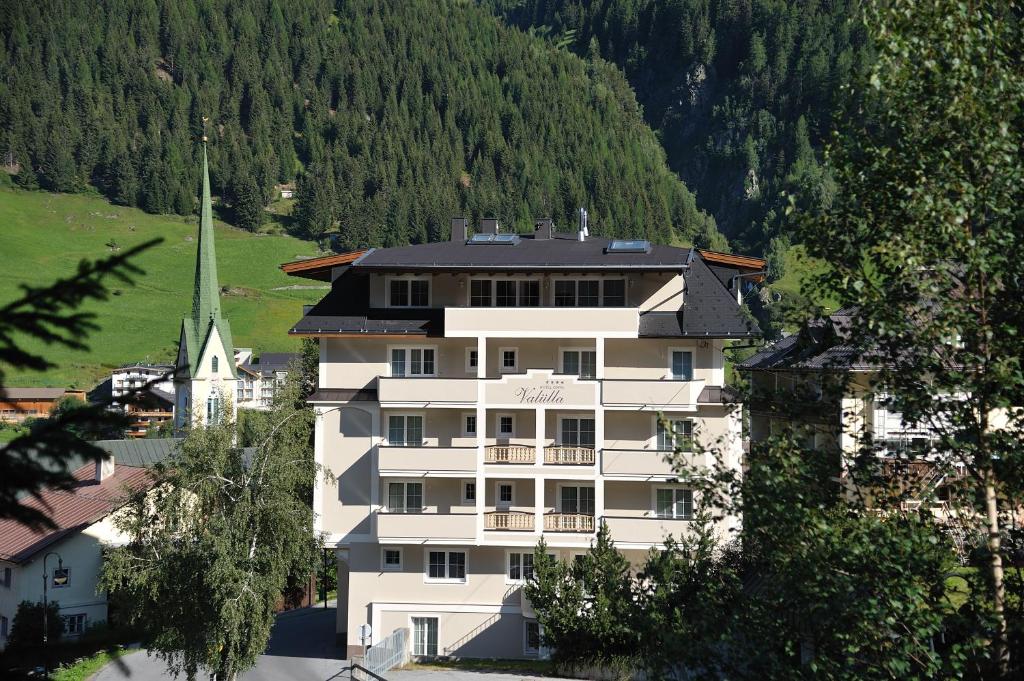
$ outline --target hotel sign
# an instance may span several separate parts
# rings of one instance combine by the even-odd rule
[[[500,380],[486,385],[484,398],[489,405],[520,406],[524,408],[571,407],[593,407],[597,400],[597,381],[578,381],[575,376],[556,376],[549,372],[537,372],[524,375],[507,376]]]

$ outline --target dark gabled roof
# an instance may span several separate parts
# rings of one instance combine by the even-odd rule
[[[28,388],[6,387],[0,387],[0,399],[21,399],[25,400],[36,399],[42,400],[53,399],[58,399],[64,396],[67,391],[63,388]]]
[[[521,235],[517,244],[477,244],[447,241],[380,249],[372,249],[350,265],[354,269],[379,271],[466,270],[478,271],[513,270],[555,270],[568,271],[591,270],[633,270],[678,271],[684,268],[691,249],[652,244],[648,252],[605,252],[611,239],[592,237],[580,242],[575,235],[555,234],[551,239],[539,239],[529,235]]]
[[[814,320],[798,333],[792,334],[767,346],[745,361],[736,365],[739,370],[762,371],[782,370],[805,371],[833,370],[838,371],[862,371],[876,369],[877,365],[865,357],[864,353],[846,342],[849,337],[852,311],[844,309],[824,319]]]
[[[754,321],[744,316],[740,307],[701,258],[694,258],[686,275],[686,290],[684,306],[680,310],[671,312],[646,312],[640,314],[639,337],[692,337],[715,338],[737,338],[760,335],[760,330]]]
[[[292,363],[297,360],[299,355],[296,353],[273,353],[267,352],[261,354],[257,362],[247,361],[237,367],[253,375],[261,375],[268,376],[280,371],[287,371]]]

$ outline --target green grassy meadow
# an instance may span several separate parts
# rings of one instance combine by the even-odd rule
[[[116,206],[98,197],[0,189],[0,306],[18,297],[20,284],[43,285],[73,274],[80,260],[101,258],[112,253],[106,244],[113,239],[123,250],[158,236],[165,242],[141,254],[134,262],[146,271],[131,287],[111,280],[112,296],[106,301],[88,303],[83,309],[95,313],[99,329],[85,339],[89,349],[79,352],[22,339],[24,348],[41,353],[59,366],[45,373],[18,372],[4,366],[5,385],[91,388],[117,365],[135,361],[173,361],[182,317],[190,313],[198,218],[147,214],[139,210]],[[228,288],[222,295],[223,309],[231,323],[236,345],[261,351],[289,351],[298,348],[298,340],[287,336],[287,330],[301,315],[301,306],[323,297],[325,290],[280,288],[292,286],[318,286],[318,282],[288,277],[277,267],[282,263],[318,252],[314,244],[284,235],[256,235],[216,222],[216,240],[220,286]]]

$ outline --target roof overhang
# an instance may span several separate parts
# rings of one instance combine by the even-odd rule
[[[350,265],[364,255],[368,250],[358,250],[345,253],[293,261],[280,265],[280,269],[287,275],[328,282],[332,281],[332,272],[334,268]]]

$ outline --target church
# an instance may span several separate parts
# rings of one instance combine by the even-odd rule
[[[174,426],[177,435],[190,427],[215,423],[223,416],[230,418],[235,413],[237,376],[234,359],[234,349],[229,321],[222,314],[219,293],[206,142],[205,135],[203,141],[203,179],[196,263],[191,314],[182,320],[174,377],[175,399]]]

